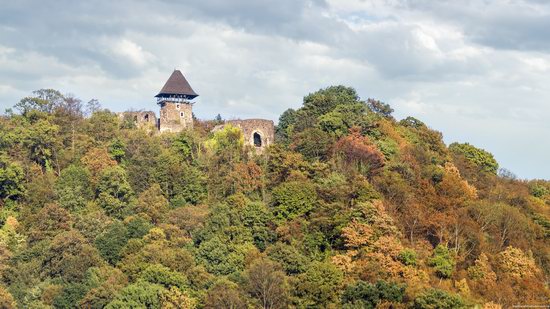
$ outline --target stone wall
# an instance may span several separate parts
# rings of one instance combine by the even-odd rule
[[[179,132],[185,129],[193,129],[192,108],[192,103],[172,102],[163,102],[161,105],[159,127],[160,133],[167,132]]]
[[[153,111],[125,111],[127,112],[117,113],[118,116],[121,121],[133,121],[137,128],[145,129],[149,132],[150,131],[157,130],[157,117]]]
[[[229,120],[225,122],[230,124],[234,126],[239,127],[243,132],[245,144],[254,147],[256,150],[261,151],[267,146],[272,144],[274,141],[274,123],[272,120],[260,119],[246,119],[242,120]],[[222,129],[224,125],[218,125],[212,130],[215,131]]]

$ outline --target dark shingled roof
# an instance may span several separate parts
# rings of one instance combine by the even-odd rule
[[[169,78],[159,93],[154,97],[170,97],[175,95],[178,96],[184,96],[188,99],[192,99],[198,96],[191,87],[183,75],[180,70],[174,70],[174,71]]]

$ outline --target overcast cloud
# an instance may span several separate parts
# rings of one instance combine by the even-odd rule
[[[427,0],[211,0],[189,1],[164,0],[132,1],[126,0],[50,1],[0,0],[0,109],[10,108],[21,98],[40,88],[53,88],[76,95],[84,101],[97,97],[103,106],[115,111],[131,109],[158,110],[153,98],[174,68],[181,69],[199,96],[194,113],[200,118],[210,119],[219,113],[225,118],[263,117],[275,120],[287,108],[298,108],[304,95],[330,85],[341,84],[354,87],[363,98],[373,97],[391,104],[397,118],[417,117],[444,134],[446,142],[469,142],[493,153],[501,165],[523,178],[550,178],[550,121],[550,2],[542,0],[461,1]]]

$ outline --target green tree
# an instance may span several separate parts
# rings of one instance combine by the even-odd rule
[[[53,167],[53,162],[56,149],[60,146],[57,137],[59,130],[58,126],[45,119],[41,119],[34,123],[28,128],[28,132],[23,141],[24,146],[29,150],[30,159],[37,163],[45,170],[51,170]]]
[[[266,252],[269,257],[275,261],[282,264],[283,267],[287,274],[294,275],[299,274],[305,271],[307,267],[309,261],[307,257],[302,254],[296,247],[281,242],[277,242],[276,244],[267,248]]]
[[[304,97],[302,110],[308,114],[314,115],[316,117],[327,113],[333,110],[340,105],[352,104],[360,102],[358,94],[353,88],[343,86],[331,86],[310,94]]]
[[[244,269],[244,265],[246,253],[254,247],[250,244],[234,244],[223,241],[220,237],[216,236],[201,243],[196,251],[198,260],[204,265],[208,271],[217,275],[227,275]]]
[[[137,281],[136,283],[129,285],[123,289],[113,301],[108,304],[105,308],[108,309],[143,308],[160,308],[160,296],[165,290],[162,285],[149,283],[144,281]]]
[[[97,236],[95,240],[95,245],[103,259],[110,263],[114,265],[120,260],[121,256],[121,252],[123,248],[126,244],[128,240],[128,231],[124,224],[118,221],[115,221],[107,227],[107,229]]]
[[[171,287],[176,287],[182,290],[186,289],[188,286],[188,282],[186,277],[182,274],[174,271],[162,265],[158,264],[154,264],[146,268],[140,275],[139,279],[143,280],[143,281],[155,284],[159,284],[163,286],[168,289]]]
[[[205,142],[206,149],[215,154],[221,157],[227,158],[228,161],[231,162],[239,158],[244,144],[244,139],[243,134],[241,129],[230,124],[226,124],[221,130],[216,131],[210,139]]]
[[[55,108],[61,105],[65,99],[63,95],[59,91],[52,89],[40,89],[32,92],[33,96],[26,97],[20,100],[14,107],[18,110],[24,115],[28,113],[33,110],[37,110],[42,112],[51,113],[53,112]]]
[[[293,140],[291,144],[291,148],[296,151],[302,154],[306,158],[313,160],[315,159],[324,160],[328,157],[329,150],[332,144],[333,140],[331,136],[323,130],[316,128],[308,128],[303,131],[298,133],[294,135]]]
[[[402,303],[405,292],[405,286],[400,285],[393,283],[389,283],[385,281],[377,281],[374,285],[360,280],[346,288],[342,296],[342,302],[345,308],[376,308],[381,302],[386,301],[397,303]]]
[[[305,272],[298,277],[299,282],[297,288],[298,295],[304,298],[306,306],[310,306],[324,308],[331,304],[339,303],[339,295],[343,279],[343,273],[335,266],[325,262],[316,262],[311,263]]]
[[[287,109],[280,115],[278,123],[276,129],[276,134],[277,142],[287,144],[290,142],[289,137],[291,136],[296,117],[297,112],[293,109]]]
[[[98,143],[106,143],[110,141],[118,135],[119,127],[119,120],[117,116],[113,113],[107,110],[101,110],[93,113],[91,117],[87,120],[87,124],[86,129],[88,134]]]
[[[430,266],[434,267],[436,273],[439,277],[448,279],[452,276],[454,269],[455,263],[454,259],[451,255],[447,247],[441,244],[439,244],[435,249],[432,257],[429,262]]]
[[[292,219],[306,214],[314,208],[317,198],[315,186],[308,182],[291,181],[287,182],[284,182],[272,190],[273,198],[273,208],[275,216],[278,220],[283,220]]]
[[[63,286],[61,291],[54,299],[53,304],[54,308],[63,308],[65,309],[74,308],[75,304],[78,304],[81,299],[85,296],[88,290],[88,287],[81,283],[71,283]]]
[[[122,217],[125,212],[126,212],[129,205],[133,200],[134,193],[127,179],[126,173],[124,169],[118,166],[104,169],[97,187],[97,198],[100,206],[110,215],[116,217]]]
[[[414,300],[413,309],[454,309],[467,308],[464,302],[460,296],[451,294],[442,290],[436,289],[432,289],[423,293]]]
[[[415,251],[411,249],[405,249],[401,251],[398,256],[398,260],[404,264],[405,265],[417,266],[417,256]]]
[[[369,128],[373,125],[367,114],[367,106],[362,102],[358,103],[341,105],[336,106],[334,110],[319,117],[319,127],[324,131],[338,138],[347,134],[352,127],[359,127],[365,130]]]
[[[23,170],[19,164],[12,162],[6,154],[0,153],[0,199],[4,200],[7,199],[17,200],[23,195],[25,191],[24,184],[24,174]]]
[[[122,161],[125,157],[125,148],[126,146],[123,141],[117,138],[113,140],[109,146],[108,150],[111,157],[119,163],[123,162]]]
[[[71,211],[83,209],[87,202],[94,196],[91,187],[91,183],[90,174],[87,169],[77,165],[70,165],[70,166],[62,170],[60,176],[57,180],[55,185],[56,193],[58,197],[60,206]]]
[[[455,154],[464,156],[467,160],[484,171],[496,175],[499,167],[498,162],[494,158],[492,154],[482,149],[473,146],[467,143],[452,143],[449,147],[450,151]]]

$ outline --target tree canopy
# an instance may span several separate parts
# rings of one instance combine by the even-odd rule
[[[505,308],[517,304],[542,304],[548,301],[550,268],[550,182],[545,180],[520,180],[500,167],[491,153],[466,143],[454,143],[447,147],[440,133],[414,117],[396,120],[391,105],[372,98],[362,99],[352,87],[332,86],[305,95],[302,106],[283,112],[276,128],[276,142],[260,153],[245,146],[242,130],[228,124],[218,115],[214,120],[195,120],[194,129],[178,133],[153,134],[130,124],[92,100],[85,105],[76,96],[49,89],[39,89],[15,104],[14,112],[0,116],[0,308],[456,308]],[[221,123],[223,129],[210,130]]]

